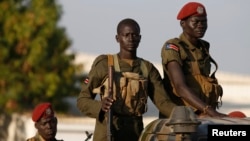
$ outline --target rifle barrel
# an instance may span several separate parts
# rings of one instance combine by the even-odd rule
[[[112,141],[112,116],[113,118],[112,111],[112,105],[110,109],[108,112],[108,118],[107,123],[108,121],[107,129],[107,133],[108,141]],[[108,87],[109,97],[112,98],[113,98],[113,66],[111,66],[113,65],[109,66],[109,70],[108,74],[109,76]]]

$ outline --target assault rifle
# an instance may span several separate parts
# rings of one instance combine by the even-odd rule
[[[113,69],[114,71],[113,62],[113,55],[108,55],[108,78],[109,76],[108,81],[108,94],[110,95],[107,95],[111,98],[113,98]],[[112,119],[113,115],[112,110],[112,105],[108,112],[107,123],[107,141],[112,141],[112,126],[113,122],[112,122],[113,120]]]

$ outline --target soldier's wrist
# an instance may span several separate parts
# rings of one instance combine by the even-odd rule
[[[209,112],[210,109],[211,111],[211,106],[210,105],[206,105],[203,109],[203,114],[208,114]]]

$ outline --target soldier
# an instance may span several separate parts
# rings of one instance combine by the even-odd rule
[[[55,138],[57,131],[57,118],[54,114],[54,111],[50,103],[40,103],[42,104],[38,104],[35,108],[32,115],[32,119],[35,123],[35,127],[37,130],[37,132],[35,136],[26,140],[27,141],[64,141],[62,140],[58,140]]]
[[[204,36],[207,29],[207,15],[205,7],[201,3],[195,2],[190,2],[185,4],[178,14],[176,19],[180,20],[180,25],[183,31],[179,38],[174,38],[167,41],[164,44],[161,51],[162,63],[164,74],[164,84],[167,91],[174,102],[178,105],[182,105],[191,106],[196,114],[200,116],[204,115],[214,117],[222,117],[226,116],[226,115],[215,110],[221,105],[220,99],[222,96],[222,87],[219,85],[214,73],[217,71],[217,64],[214,60],[209,53],[209,44],[207,41],[200,39]],[[214,63],[215,69],[211,74],[211,66]],[[160,113],[160,117],[163,117]]]
[[[137,49],[141,40],[140,29],[139,24],[134,20],[129,18],[120,21],[117,27],[117,34],[115,37],[120,46],[120,50],[119,53],[111,55],[115,67],[114,80],[114,89],[113,97],[108,97],[107,95],[108,88],[107,84],[108,70],[108,58],[107,54],[98,56],[93,63],[87,79],[83,82],[82,89],[77,100],[77,106],[81,112],[90,117],[96,118],[96,123],[93,138],[94,141],[107,141],[107,112],[111,109],[113,114],[112,121],[112,141],[137,141],[143,129],[143,115],[147,110],[147,98],[150,97],[153,102],[164,115],[168,117],[175,105],[169,98],[165,92],[161,77],[159,72],[152,63],[137,56]],[[101,101],[96,98],[96,94],[101,94]]]

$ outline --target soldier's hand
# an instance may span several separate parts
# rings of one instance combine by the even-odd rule
[[[197,116],[204,118],[202,117],[215,117],[219,118],[228,117],[228,115],[227,114],[221,113],[210,107],[208,107],[207,109],[206,107],[206,112],[205,113],[201,113],[200,115]]]
[[[113,99],[108,97],[106,97],[102,99],[102,109],[101,107],[102,111],[107,112],[109,112],[107,111],[111,108],[113,101]]]
[[[211,115],[214,117],[224,118],[222,117],[228,117],[228,115],[226,114],[221,113],[217,112],[216,113],[216,114]]]
[[[208,111],[208,115],[212,117],[220,117],[218,118],[228,117],[228,115],[223,113],[221,113],[213,109],[209,109]]]

